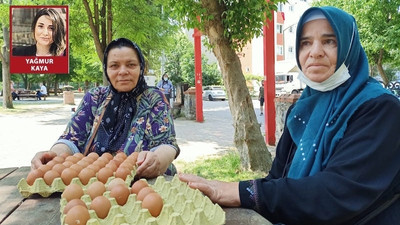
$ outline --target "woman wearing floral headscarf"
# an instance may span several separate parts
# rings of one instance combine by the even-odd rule
[[[129,155],[135,151],[140,151],[137,161],[139,165],[136,171],[137,177],[155,177],[163,173],[170,174],[177,173],[172,163],[179,153],[179,148],[176,142],[173,122],[169,105],[165,102],[162,92],[155,88],[148,87],[144,78],[145,61],[140,49],[136,44],[126,38],[120,38],[111,42],[107,47],[104,54],[103,68],[110,85],[106,87],[98,87],[93,89],[86,94],[68,125],[64,133],[53,146],[50,151],[37,153],[32,162],[32,168],[36,168],[56,156],[65,152],[69,154],[95,152],[100,155],[106,152],[116,153],[122,151]]]
[[[376,81],[368,76],[368,61],[360,42],[355,20],[352,16],[341,10],[331,7],[309,8],[300,19],[297,30],[296,55],[298,65],[301,70],[300,79],[308,85],[300,98],[289,110],[284,131],[276,149],[276,157],[267,178],[232,183],[206,180],[202,178],[186,174],[180,175],[180,179],[189,183],[191,187],[200,189],[214,201],[222,205],[254,209],[273,223],[294,224],[351,224],[398,224],[400,220],[400,101],[386,90]]]

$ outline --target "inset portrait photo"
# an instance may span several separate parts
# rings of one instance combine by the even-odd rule
[[[10,73],[37,73],[41,74],[45,73],[62,74],[69,73],[68,38],[68,6],[10,6],[10,43],[11,47],[10,54]]]

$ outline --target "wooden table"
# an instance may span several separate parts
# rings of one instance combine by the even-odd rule
[[[17,188],[17,185],[21,178],[25,178],[30,171],[30,167],[16,168],[8,168],[0,169],[0,224],[5,225],[13,224],[14,225],[51,225],[60,224],[60,193],[56,193],[46,198],[36,195],[26,198],[22,197]],[[240,208],[224,208],[226,215],[226,225],[261,225],[263,224],[270,225],[272,224],[254,211],[252,210]]]

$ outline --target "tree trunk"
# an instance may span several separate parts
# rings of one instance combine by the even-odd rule
[[[240,154],[242,167],[246,169],[256,170],[265,172],[269,170],[272,164],[271,155],[266,145],[260,129],[260,125],[257,120],[249,91],[243,74],[241,68],[240,60],[235,52],[232,48],[228,39],[223,36],[224,28],[220,16],[215,16],[213,20],[205,24],[205,32],[208,37],[214,53],[217,59],[222,72],[223,78],[227,91],[230,109],[233,119],[235,132],[234,143]],[[219,5],[217,0],[202,0],[203,7],[208,8],[210,15],[222,15],[223,10],[223,6]]]
[[[2,46],[2,50],[0,53],[0,58],[2,62],[2,69],[3,89],[3,107],[4,109],[8,109],[13,108],[13,104],[11,90],[10,74],[9,65],[9,31],[7,27],[3,27],[3,31],[4,45]]]
[[[380,75],[382,79],[385,86],[387,86],[389,82],[389,81],[383,68],[382,62],[383,56],[383,51],[385,50],[381,49],[379,55],[379,57],[377,63],[377,68]]]

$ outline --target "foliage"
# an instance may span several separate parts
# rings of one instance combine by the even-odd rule
[[[262,81],[264,78],[265,77],[257,75],[251,74],[244,74],[245,78],[246,81],[253,80]]]
[[[232,48],[237,51],[240,51],[252,38],[261,36],[263,33],[263,26],[267,18],[272,18],[273,15],[271,10],[277,10],[276,4],[279,2],[286,2],[286,0],[272,0],[268,1],[262,0],[249,0],[245,1],[229,0],[222,0],[216,1],[220,4],[223,5],[225,9],[222,15],[211,15],[207,13],[208,1],[184,0],[169,0],[167,4],[172,15],[181,23],[188,28],[197,28],[202,31],[206,30],[204,26],[207,22],[214,20],[216,16],[221,16],[224,27],[224,35],[231,43]],[[199,16],[200,22],[198,21],[197,16]]]
[[[198,160],[193,163],[184,163],[182,166],[182,172],[187,173],[194,174],[208,179],[225,181],[230,182],[238,181],[243,180],[247,180],[266,177],[266,173],[246,171],[240,168],[240,158],[238,152],[230,152],[221,156],[209,158]]]
[[[166,61],[165,71],[168,73],[171,80],[174,84],[183,82],[194,86],[194,76],[195,72],[194,61],[194,45],[189,40],[186,34],[180,32],[175,35],[175,48],[171,51],[166,54],[167,62]],[[222,85],[222,76],[220,72],[216,63],[210,64],[206,63],[207,61],[206,57],[203,54],[202,59],[202,81],[203,85]]]

